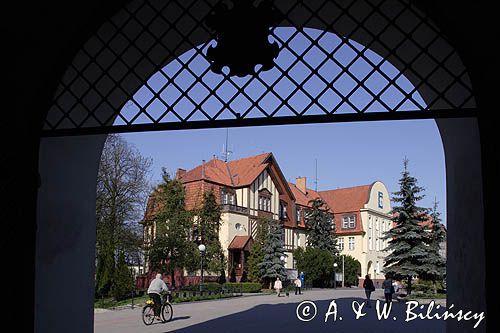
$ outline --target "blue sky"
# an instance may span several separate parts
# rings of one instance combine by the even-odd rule
[[[208,62],[203,55],[214,41],[210,41],[184,53],[151,76],[146,85],[139,89],[121,111],[121,116],[129,121],[133,119],[135,124],[152,122],[141,110],[147,111],[152,118],[167,122],[177,122],[186,117],[190,120],[207,120],[207,116],[196,110],[196,103],[210,118],[218,114],[218,119],[234,119],[234,115],[225,108],[221,101],[229,102],[230,108],[244,117],[263,117],[262,110],[269,113],[276,111],[276,116],[292,115],[290,108],[305,115],[324,114],[322,109],[313,103],[313,98],[326,109],[341,113],[357,112],[352,107],[369,112],[417,110],[425,108],[425,103],[410,81],[391,64],[374,52],[353,41],[341,43],[346,40],[332,33],[307,28],[297,34],[295,28],[280,27],[275,29],[273,39],[283,46],[275,62],[277,66],[268,71],[257,73],[256,77],[232,78],[233,83],[210,71]],[[265,127],[235,128],[228,130],[233,159],[272,151],[285,175],[291,181],[300,176],[308,176],[310,188],[314,188],[315,160],[318,161],[318,189],[322,190],[368,184],[376,180],[384,181],[391,192],[396,190],[405,156],[410,160],[410,171],[426,189],[426,197],[420,205],[430,208],[436,196],[445,219],[445,174],[443,150],[439,133],[434,120],[296,125]],[[161,168],[165,167],[173,174],[178,167],[189,169],[216,155],[220,157],[226,134],[226,129],[199,130],[126,134],[126,139],[137,147],[143,155],[152,157],[154,162],[152,178],[154,184],[160,180]],[[281,75],[278,67],[288,71],[289,75],[301,85],[302,90],[292,95],[296,85]],[[311,71],[303,62],[294,63],[296,57],[290,50],[300,55],[308,65],[317,70],[319,74],[310,76]],[[284,105],[277,97],[288,99],[289,106]],[[273,85],[273,91],[268,91],[262,83]],[[124,124],[123,118],[117,117],[115,124]],[[246,95],[238,94],[236,87],[245,91]],[[350,103],[341,102],[347,96]],[[327,90],[325,81],[332,85]],[[311,38],[317,44],[311,47]],[[365,57],[356,57],[360,51]],[[181,91],[187,91],[188,99]],[[251,105],[255,101],[260,108]],[[216,92],[212,95],[207,87]],[[373,98],[374,94],[379,96],[378,100]],[[360,86],[355,80],[363,82]],[[196,81],[197,76],[202,82]]]
[[[383,181],[391,192],[398,189],[398,183],[402,169],[402,161],[406,156],[410,162],[409,167],[411,174],[417,177],[420,185],[426,188],[426,196],[420,206],[431,207],[435,196],[440,203],[440,210],[445,221],[444,207],[446,203],[444,154],[440,136],[434,120],[414,120],[324,124],[270,126],[229,129],[229,147],[233,152],[231,160],[266,152],[273,152],[286,178],[293,181],[300,176],[307,176],[309,187],[314,188],[315,160],[318,159],[318,189],[323,190],[369,184],[377,179]],[[144,156],[153,157],[152,182],[157,183],[161,178],[161,168],[165,167],[173,174],[178,167],[189,169],[201,164],[202,159],[209,160],[214,154],[221,158],[227,129],[209,129],[205,130],[169,131],[124,134],[125,139],[136,146]]]

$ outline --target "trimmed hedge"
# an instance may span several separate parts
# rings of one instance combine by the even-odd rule
[[[227,283],[223,286],[232,287],[237,287],[241,286],[241,291],[244,293],[257,293],[261,291],[262,286],[260,283],[248,282],[244,282],[242,283]]]
[[[213,283],[203,283],[202,288],[203,292],[214,292],[218,291],[222,288],[228,290],[239,290],[241,287],[241,292],[246,293],[257,293],[261,291],[261,283],[244,282],[242,283],[227,283],[223,284]],[[195,285],[185,286],[181,288],[181,291],[199,291],[200,287],[199,284]]]

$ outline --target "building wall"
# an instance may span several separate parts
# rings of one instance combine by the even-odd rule
[[[344,249],[338,252],[343,255],[348,255],[353,257],[360,262],[363,269],[363,264],[366,260],[366,247],[364,243],[364,237],[359,234],[355,234],[351,235],[339,235],[337,241],[338,245],[342,238],[344,242]],[[349,249],[349,238],[354,238],[354,249]]]
[[[243,215],[229,212],[224,212],[221,216],[221,226],[219,234],[219,239],[226,258],[228,257],[228,247],[231,242],[235,236],[245,236],[249,235],[250,229],[248,216]],[[236,230],[236,224],[240,224],[241,228]]]
[[[371,278],[375,280],[379,280],[383,279],[384,258],[388,254],[383,250],[387,245],[387,240],[383,240],[384,232],[390,229],[392,224],[390,218],[391,206],[390,195],[385,185],[382,182],[378,181],[372,185],[368,201],[360,212],[361,220],[363,224],[364,235],[362,240],[365,250],[365,254],[362,261],[360,260],[362,268],[361,273],[363,282],[365,274],[370,274]],[[379,199],[380,193],[382,197]]]
[[[267,169],[261,173],[248,189],[249,197],[249,203],[250,215],[258,216],[258,209],[259,191],[266,189],[272,194],[271,203],[271,208],[272,216],[275,220],[279,218],[279,193],[277,188],[269,174]]]

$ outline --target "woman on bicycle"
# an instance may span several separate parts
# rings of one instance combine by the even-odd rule
[[[154,303],[154,311],[156,319],[161,321],[160,315],[161,301],[161,293],[164,292],[168,291],[168,287],[162,279],[162,274],[158,273],[155,279],[151,281],[150,285],[147,292],[149,296],[153,299]]]

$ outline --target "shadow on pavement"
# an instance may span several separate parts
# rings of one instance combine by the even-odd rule
[[[340,298],[335,300],[337,305],[337,317],[335,322],[332,314],[325,323],[325,315],[328,311],[331,300],[313,301],[317,308],[316,316],[312,320],[305,322],[298,319],[296,314],[297,306],[301,302],[285,304],[263,304],[242,312],[222,317],[169,332],[185,333],[190,332],[247,333],[282,332],[375,332],[406,332],[445,333],[447,324],[442,320],[426,320],[416,319],[412,321],[406,322],[406,304],[402,302],[394,302],[388,319],[378,319],[376,310],[375,301],[372,301],[372,307],[368,309],[365,305],[361,311],[367,314],[357,320],[352,307],[353,301],[363,303],[365,299],[357,298]],[[311,305],[309,312],[311,315],[314,311]],[[446,309],[440,308],[437,312],[441,313]],[[471,323],[463,323],[468,326]],[[301,309],[298,313],[303,313]]]
[[[182,320],[190,319],[191,317],[192,316],[187,316],[175,317],[175,314],[174,317],[168,322],[163,322],[157,321],[152,324],[152,326],[157,325],[166,325],[171,322]]]

